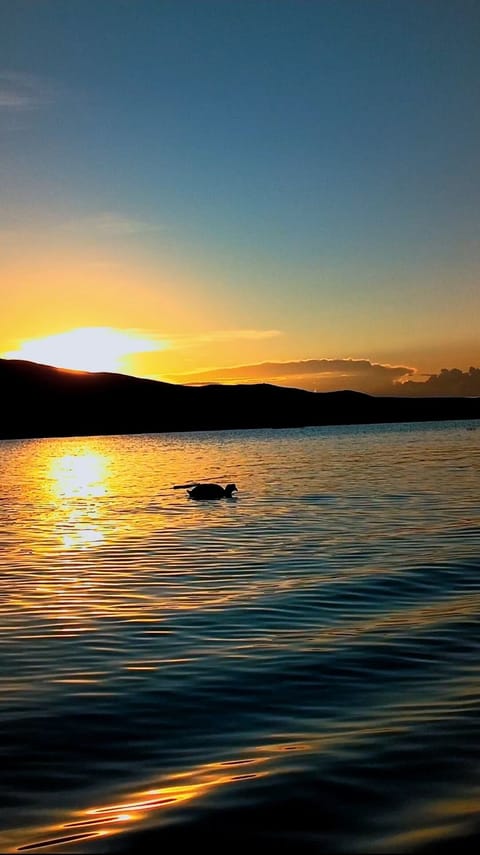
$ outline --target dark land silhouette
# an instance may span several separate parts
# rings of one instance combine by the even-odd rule
[[[480,398],[438,397],[379,397],[351,391],[317,393],[267,384],[190,387],[137,378],[121,374],[74,372],[20,360],[0,360],[0,388],[2,407],[0,419],[0,435],[1,439],[58,436],[121,434],[256,428],[271,428],[480,418]]]

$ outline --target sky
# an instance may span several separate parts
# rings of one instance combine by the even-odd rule
[[[480,366],[480,4],[475,0],[71,0],[0,0],[0,355],[90,370],[114,370],[176,382],[279,382],[313,389],[352,388],[379,393],[403,387],[409,394],[435,374],[450,388],[479,379],[468,368]]]

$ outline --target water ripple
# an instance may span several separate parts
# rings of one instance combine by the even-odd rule
[[[3,767],[0,845],[3,851],[122,851],[208,841],[213,821],[219,843],[235,829],[239,844],[279,843],[307,851],[369,852],[431,851],[452,841],[474,843],[479,781],[480,536],[477,475],[480,458],[480,433],[456,424],[389,426],[3,442],[0,506],[0,640],[2,692],[0,711]],[[208,477],[238,483],[237,501],[195,503],[170,485]]]

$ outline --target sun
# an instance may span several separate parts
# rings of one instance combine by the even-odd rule
[[[128,356],[133,353],[149,351],[163,350],[168,346],[166,342],[150,337],[142,337],[138,333],[106,327],[89,327],[75,329],[46,337],[25,341],[18,350],[2,354],[3,358],[28,360],[61,368],[84,371],[117,371],[125,369]]]

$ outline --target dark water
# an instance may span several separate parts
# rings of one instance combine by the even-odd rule
[[[208,843],[209,849],[238,844],[320,852],[391,852],[446,851],[451,842],[475,843],[480,807],[480,423],[447,423],[439,424],[1,442],[0,533],[1,753],[0,850],[68,852],[117,852]],[[195,504],[170,485],[198,478],[237,482],[238,500]]]

